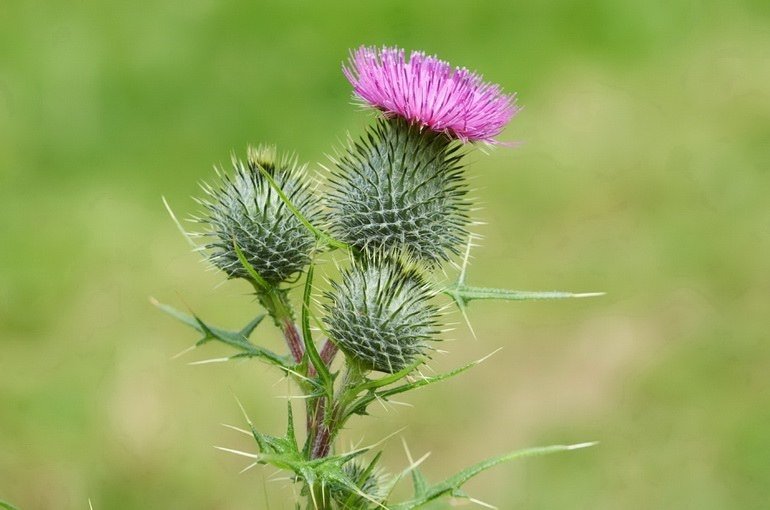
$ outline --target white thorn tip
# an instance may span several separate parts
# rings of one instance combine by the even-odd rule
[[[256,459],[260,459],[260,455],[254,454],[224,447],[214,446],[215,449],[226,452],[231,453],[249,458]]]
[[[201,365],[215,363],[227,362],[231,358],[225,357],[223,358],[215,358],[188,363],[188,365],[192,366],[197,365]]]
[[[565,448],[568,450],[574,450],[586,448],[594,446],[600,443],[597,441],[593,441],[591,442],[587,442],[570,445],[569,445]]]

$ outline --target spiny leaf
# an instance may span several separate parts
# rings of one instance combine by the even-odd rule
[[[365,395],[361,397],[350,407],[345,415],[345,419],[354,414],[363,414],[370,403],[377,398],[383,398],[387,399],[387,397],[421,387],[453,377],[479,364],[483,359],[469,363],[466,365],[445,373],[434,376],[426,377],[422,377],[412,382],[409,382],[395,387],[380,391],[371,390]]]
[[[530,448],[490,458],[467,468],[440,483],[428,488],[422,496],[388,507],[392,510],[410,510],[423,505],[441,496],[449,494],[462,496],[461,488],[467,481],[484,471],[501,463],[523,458],[579,449],[595,445],[597,443],[591,442],[572,445],[558,445]]]
[[[356,395],[366,390],[376,389],[394,383],[399,380],[402,379],[410,374],[419,366],[424,363],[421,359],[399,371],[376,379],[367,379],[365,383],[353,388],[351,391]]]
[[[288,359],[277,354],[265,348],[255,345],[248,341],[248,336],[264,318],[264,314],[258,315],[238,332],[230,331],[208,325],[197,316],[184,313],[170,306],[151,299],[152,304],[161,310],[193,328],[205,336],[195,344],[200,345],[211,340],[217,340],[243,351],[238,357],[255,357],[274,365],[287,369],[291,366]]]
[[[545,300],[579,298],[594,297],[604,295],[604,293],[600,292],[577,293],[558,291],[523,291],[469,286],[462,283],[458,283],[454,285],[446,288],[442,292],[450,297],[460,306],[465,305],[474,300],[507,300],[512,301],[535,300]]]
[[[298,447],[294,428],[293,411],[292,406],[290,400],[287,404],[287,427],[286,438],[294,445],[294,449],[297,451]]]
[[[243,327],[239,333],[244,339],[248,339],[251,335],[254,330],[261,322],[264,318],[266,314],[261,314],[256,316],[253,320]]]

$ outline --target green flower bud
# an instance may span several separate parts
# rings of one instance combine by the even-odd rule
[[[337,169],[332,172],[328,218],[333,236],[361,250],[383,251],[390,254],[403,253],[411,258],[435,265],[458,253],[468,235],[467,230],[469,205],[465,198],[466,192],[460,161],[462,156],[461,145],[444,134],[421,128],[399,117],[379,120],[360,141],[351,144],[343,155],[335,162]]]
[[[390,373],[394,373],[425,357],[428,349],[426,342],[435,338],[438,309],[429,302],[434,293],[415,269],[404,269],[400,263],[387,259],[381,260],[377,258],[354,262],[350,268],[342,273],[340,281],[332,281],[332,289],[326,294],[330,302],[325,305],[326,315],[324,319],[328,327],[330,337],[349,358],[363,368]]]
[[[295,156],[277,159],[275,149],[271,147],[249,148],[247,163],[233,158],[231,176],[217,170],[219,180],[215,185],[203,184],[203,189],[207,196],[198,202],[204,207],[203,216],[196,219],[206,227],[202,235],[208,239],[205,249],[209,260],[231,278],[251,278],[241,263],[233,246],[238,246],[249,263],[268,284],[277,285],[303,270],[310,260],[310,254],[315,245],[315,237],[292,213],[261,172],[260,167],[272,177],[292,203],[311,221],[319,219],[314,190],[306,178],[304,165],[299,165]]]
[[[364,466],[355,461],[351,461],[343,466],[343,471],[350,482],[358,488],[358,491],[351,490],[351,487],[335,484],[330,487],[330,493],[332,497],[342,508],[359,509],[366,509],[376,507],[375,501],[380,503],[387,495],[384,490],[382,476],[377,470],[370,472],[367,476],[363,476],[366,470]],[[341,506],[347,503],[347,506]]]

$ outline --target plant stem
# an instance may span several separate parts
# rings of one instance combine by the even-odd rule
[[[332,443],[346,420],[342,417],[346,416],[346,404],[349,400],[348,391],[360,383],[364,376],[359,367],[352,365],[346,365],[343,378],[332,402],[328,402],[326,398],[319,398],[319,408],[315,415],[314,429],[316,434],[311,451],[311,459],[322,458],[330,453]]]
[[[254,283],[257,296],[260,302],[272,317],[277,325],[281,330],[285,339],[293,359],[297,364],[301,363],[304,355],[304,346],[298,329],[293,318],[293,309],[287,297],[286,291],[276,287],[272,287],[265,289]]]
[[[327,339],[324,344],[320,353],[320,357],[327,366],[331,365],[338,351],[337,345],[331,340]]]
[[[284,318],[282,322],[282,329],[284,337],[287,343],[292,356],[296,363],[299,364],[302,360],[304,353],[304,348],[302,340],[296,324],[289,318]]]

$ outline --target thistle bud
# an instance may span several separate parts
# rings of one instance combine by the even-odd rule
[[[462,155],[461,145],[443,134],[426,129],[398,117],[387,119],[380,119],[362,140],[351,144],[346,151],[336,162],[337,170],[332,173],[328,216],[332,234],[342,241],[363,251],[378,251],[390,254],[402,253],[413,259],[435,265],[457,253],[466,240],[469,206],[465,198],[466,190],[460,162]]]
[[[291,211],[259,169],[271,176],[291,202],[305,217],[313,221],[319,216],[312,188],[305,175],[305,166],[299,165],[295,156],[278,158],[273,147],[249,148],[246,164],[233,157],[231,175],[217,170],[219,182],[213,185],[204,184],[203,189],[207,196],[198,202],[204,207],[204,215],[197,220],[207,227],[202,235],[210,241],[205,246],[208,259],[231,278],[252,279],[239,260],[235,247],[239,248],[248,262],[269,285],[277,285],[303,270],[310,260],[310,253],[316,244],[314,236]]]
[[[437,333],[436,326],[439,311],[430,302],[433,292],[415,269],[406,269],[399,263],[392,260],[365,259],[354,263],[351,267],[343,272],[339,282],[332,282],[332,289],[326,294],[330,302],[325,307],[327,313],[324,319],[328,327],[330,337],[349,358],[363,369],[394,373],[426,357],[427,346],[426,341],[433,340]]]
[[[349,482],[356,486],[358,490],[353,490],[351,486],[335,485],[330,486],[330,494],[335,501],[340,504],[342,508],[350,508],[359,509],[370,508],[374,502],[381,502],[387,495],[383,489],[383,484],[382,475],[376,470],[371,472],[365,476],[366,468],[358,462],[350,461],[343,466],[343,471]]]

